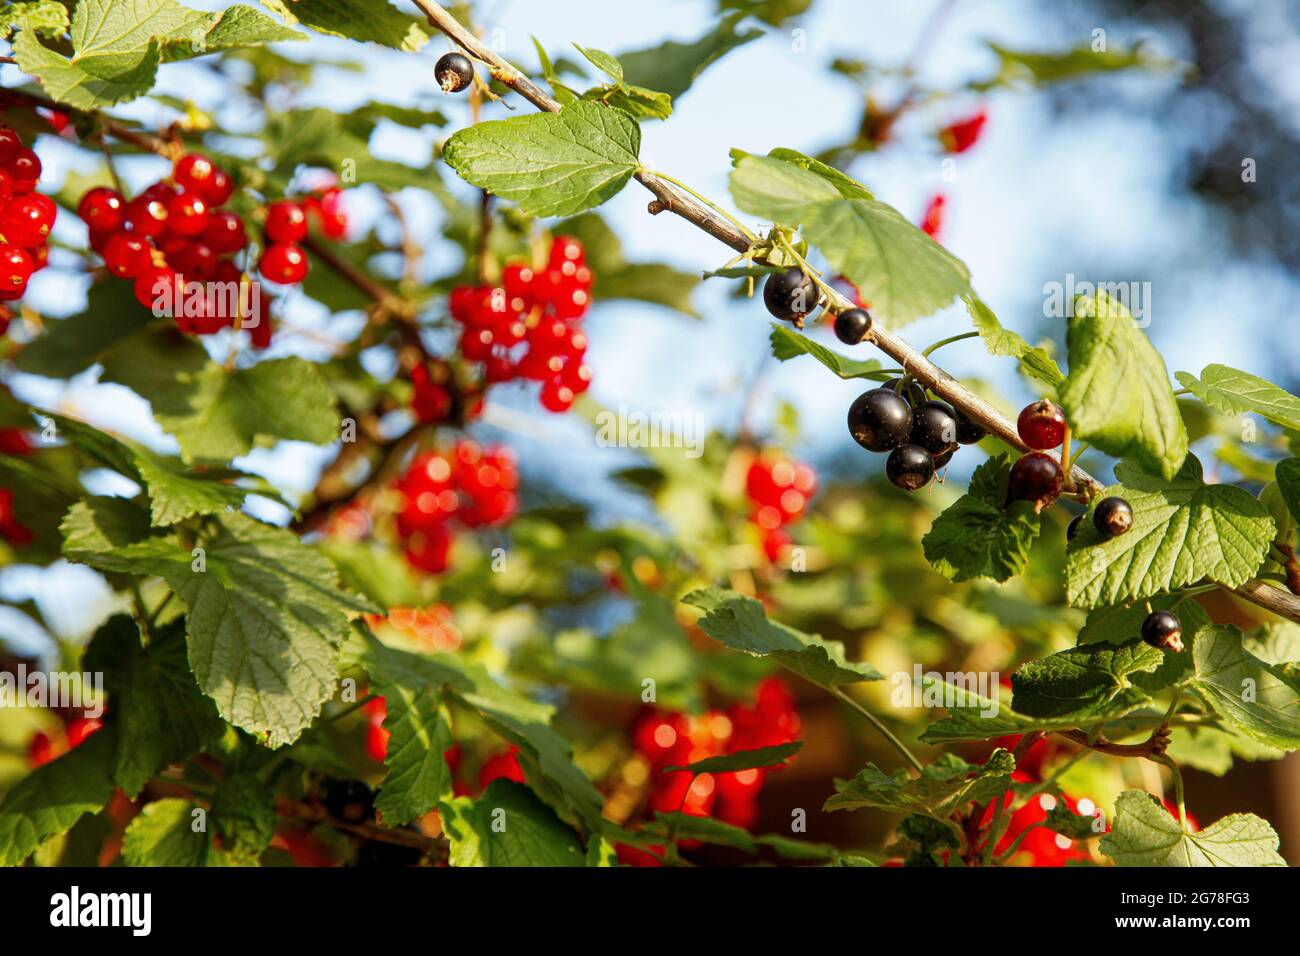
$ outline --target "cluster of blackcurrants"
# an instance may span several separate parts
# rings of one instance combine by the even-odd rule
[[[854,440],[871,452],[890,452],[886,461],[886,476],[896,486],[907,491],[914,491],[928,484],[938,470],[947,465],[960,445],[977,443],[985,434],[984,429],[945,402],[928,398],[925,389],[918,383],[905,377],[893,379],[860,395],[848,409],[848,428]]]

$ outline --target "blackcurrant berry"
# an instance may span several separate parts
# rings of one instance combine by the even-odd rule
[[[951,460],[955,452],[956,448],[949,448],[948,450],[934,457],[934,467],[936,472],[947,465]]]
[[[355,862],[356,867],[406,867],[415,866],[423,854],[418,848],[374,840],[367,840],[359,846]]]
[[[1131,528],[1133,523],[1133,512],[1128,502],[1122,498],[1113,496],[1103,499],[1097,506],[1093,515],[1094,525],[1104,538],[1109,539],[1123,534]]]
[[[959,444],[967,445],[977,443],[985,437],[986,431],[983,427],[968,418],[958,409],[954,411],[958,426],[956,438]]]
[[[956,445],[957,421],[950,406],[941,401],[930,400],[913,409],[913,423],[910,435],[910,443],[922,447],[933,455],[939,455]]]
[[[911,407],[915,408],[923,404],[926,400],[926,391],[918,382],[909,378],[905,388],[903,378],[894,378],[885,382],[882,387],[902,395]]]
[[[927,484],[934,477],[935,463],[930,453],[923,448],[913,444],[906,444],[895,448],[888,457],[886,463],[886,475],[895,486],[907,491],[915,491]]]
[[[1063,411],[1050,401],[1040,400],[1025,407],[1018,417],[1017,428],[1021,439],[1029,448],[1037,450],[1048,450],[1060,446],[1065,438],[1066,422]]]
[[[328,786],[324,795],[324,803],[331,816],[346,823],[359,824],[370,820],[374,814],[374,793],[370,787],[360,781],[335,781]]]
[[[470,85],[474,77],[474,70],[472,62],[463,54],[456,52],[444,54],[435,64],[435,77],[444,93],[451,93],[460,92]]]
[[[1068,525],[1066,530],[1067,540],[1072,540],[1076,535],[1085,513],[1080,513],[1072,518]]]
[[[1167,610],[1160,610],[1150,613],[1141,624],[1141,636],[1146,643],[1154,647],[1181,652],[1184,648],[1181,638],[1181,622],[1177,615]]]
[[[1011,468],[1008,485],[1008,496],[1010,500],[1021,500],[1034,502],[1040,508],[1050,503],[1059,496],[1064,476],[1059,463],[1049,455],[1035,452],[1022,456]]]
[[[765,283],[763,295],[766,308],[774,317],[784,320],[799,320],[817,307],[820,297],[820,293],[811,277],[807,276],[801,269],[796,267],[770,275]]]
[[[898,394],[885,388],[876,388],[865,392],[854,401],[848,412],[848,424],[851,436],[863,447],[871,451],[881,452],[893,449],[907,442],[912,426],[912,411],[905,399]]]
[[[860,344],[871,331],[873,320],[867,309],[853,308],[840,313],[835,317],[834,330],[837,337],[841,342],[850,345]]]

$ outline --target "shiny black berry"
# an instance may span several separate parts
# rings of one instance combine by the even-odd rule
[[[956,448],[951,448],[946,451],[934,457],[934,467],[936,472],[947,465],[951,460],[955,452]]]
[[[1094,525],[1104,538],[1108,539],[1124,534],[1133,526],[1133,515],[1131,507],[1123,498],[1113,496],[1104,499],[1097,505],[1093,517]]]
[[[330,784],[324,793],[324,803],[331,816],[346,823],[359,824],[372,819],[374,815],[374,792],[369,786],[358,781],[337,781]]]
[[[848,424],[851,435],[863,447],[871,451],[881,452],[893,449],[907,441],[912,427],[912,409],[902,396],[885,388],[876,388],[865,392],[854,401],[848,412]]]
[[[850,345],[856,345],[863,341],[871,330],[873,321],[869,312],[861,308],[853,308],[840,313],[835,317],[834,330],[837,337],[841,342]]]
[[[920,446],[933,455],[939,455],[955,446],[958,424],[952,408],[942,401],[930,400],[913,409],[913,423],[910,435],[911,444]]]
[[[1036,452],[1023,455],[1011,468],[1008,484],[1008,496],[1010,500],[1021,500],[1035,502],[1039,508],[1049,504],[1059,496],[1063,480],[1063,475],[1059,463],[1050,456]]]
[[[913,379],[908,379],[904,388],[902,378],[894,378],[885,382],[882,387],[901,394],[913,408],[922,405],[926,400],[926,392],[923,386]]]
[[[1146,643],[1154,647],[1181,652],[1184,648],[1181,638],[1181,623],[1179,618],[1170,611],[1160,610],[1153,612],[1146,617],[1141,627],[1141,636]]]
[[[960,410],[955,410],[955,415],[957,422],[957,433],[956,438],[957,442],[964,445],[975,444],[984,438],[986,434],[985,429],[965,416]]]
[[[765,306],[774,317],[784,320],[799,320],[817,307],[820,297],[820,293],[811,277],[803,273],[801,269],[794,267],[781,272],[771,274],[766,281],[763,294]]]
[[[907,491],[915,491],[927,484],[934,477],[935,467],[934,460],[928,451],[918,445],[906,444],[895,448],[890,454],[886,462],[886,475],[895,486]]]
[[[1067,540],[1072,540],[1076,535],[1085,513],[1080,513],[1072,518],[1067,527]]]
[[[453,93],[462,91],[472,83],[474,75],[474,68],[469,58],[459,52],[451,52],[442,56],[435,65],[435,77],[444,93]]]

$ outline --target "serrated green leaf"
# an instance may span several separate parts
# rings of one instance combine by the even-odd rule
[[[1209,726],[1180,727],[1172,736],[1166,753],[1182,767],[1188,767],[1217,776],[1223,776],[1233,767],[1235,758],[1251,761],[1269,761],[1281,759],[1286,751],[1264,745],[1232,729],[1227,730]]]
[[[56,37],[66,32],[69,26],[68,8],[57,0],[33,0],[33,2],[8,2],[0,11],[0,26],[4,27],[0,34],[6,39],[11,39],[16,29],[30,30],[46,36]]]
[[[384,729],[390,732],[385,760],[387,771],[376,800],[376,808],[386,826],[403,825],[434,808],[451,790],[451,771],[443,755],[453,744],[450,716],[442,702],[440,690],[426,685],[415,691],[396,682],[381,682],[377,678],[373,685],[384,697],[387,707]]]
[[[803,746],[802,740],[789,743],[750,750],[738,751],[729,754],[705,758],[684,766],[670,766],[663,768],[665,773],[684,771],[695,775],[723,773],[765,768],[783,764],[786,760],[795,755]]]
[[[408,52],[417,52],[426,45],[430,37],[429,29],[422,21],[402,13],[388,3],[363,0],[262,0],[262,4],[291,24],[299,23],[321,33],[362,42],[371,42]]]
[[[992,86],[1000,83],[1030,82],[1038,86],[1074,80],[1095,73],[1107,73],[1130,69],[1166,70],[1176,66],[1176,61],[1158,58],[1148,53],[1141,43],[1130,46],[1112,46],[1098,51],[1093,43],[1084,43],[1066,52],[1015,50],[990,41],[987,45],[1000,59],[1000,70],[994,81],[983,85]]]
[[[964,683],[946,681],[924,673],[920,679],[922,698],[930,706],[946,708],[948,716],[929,726],[920,738],[923,742],[937,744],[966,740],[981,740],[1025,733],[1036,730],[1048,731],[1070,729],[1073,721],[1031,717],[1016,712],[1005,699],[1007,695],[998,690],[995,698],[988,697],[974,689],[974,673],[969,687]]]
[[[197,540],[203,562],[173,535],[151,534],[115,499],[93,499],[73,507],[64,523],[65,555],[105,571],[160,576],[174,589],[188,610],[186,625],[190,664],[202,690],[213,699],[225,720],[264,738],[271,748],[294,741],[311,722],[333,693],[337,677],[337,650],[349,633],[348,613],[375,609],[337,589],[337,575],[326,556],[305,545],[294,534],[234,512],[212,517],[209,529]]]
[[[107,804],[113,790],[111,772],[116,744],[114,731],[110,728],[101,728],[73,750],[34,770],[11,788],[0,802],[0,866],[13,866],[25,859],[50,837],[67,832],[84,814],[97,812]]]
[[[1131,530],[1104,542],[1089,517],[1082,521],[1075,536],[1067,546],[1067,596],[1072,606],[1095,607],[1134,601],[1181,588],[1208,579],[1233,588],[1241,585],[1259,570],[1276,530],[1267,510],[1251,494],[1232,486],[1204,484],[1200,462],[1190,454],[1175,479],[1167,482],[1125,462],[1115,468],[1121,484],[1109,487],[1099,497],[1120,496],[1129,502],[1135,519]]]
[[[222,780],[215,791],[211,811],[211,823],[215,832],[221,839],[221,845],[232,861],[244,864],[255,864],[274,836],[278,822],[274,792],[255,776],[247,773],[236,773]]]
[[[1283,668],[1260,659],[1245,648],[1242,633],[1232,625],[1216,625],[1200,634],[1192,651],[1195,669],[1194,686],[1225,721],[1246,735],[1266,745],[1287,750],[1300,750],[1300,675],[1288,674]]]
[[[666,94],[634,86],[623,85],[598,87],[585,93],[583,99],[595,100],[625,112],[638,119],[656,119],[663,120],[672,115],[673,107],[671,98]]]
[[[113,766],[113,781],[133,799],[159,770],[171,763],[188,758],[219,739],[225,728],[212,701],[201,693],[188,662],[183,627],[178,623],[161,628],[147,648],[142,647],[139,626],[132,618],[117,614],[98,629],[86,653],[85,668],[103,673],[113,706],[107,719],[116,729],[117,744]]]
[[[1043,824],[1048,830],[1063,835],[1072,840],[1082,840],[1099,835],[1102,831],[1098,829],[1102,824],[1102,818],[1099,811],[1091,816],[1080,814],[1071,809],[1064,800],[1056,802],[1047,813]]]
[[[601,50],[593,48],[586,48],[574,42],[573,46],[592,64],[598,69],[609,76],[617,84],[622,84],[624,80],[624,71],[618,59],[612,55]]]
[[[619,110],[590,101],[578,101],[563,108],[558,114],[535,114],[482,123],[459,131],[445,144],[444,159],[467,181],[499,197],[517,203],[524,212],[536,217],[573,215],[599,205],[618,193],[639,169],[640,128],[633,118]]]
[[[883,679],[882,675],[867,663],[850,663],[845,660],[843,644],[828,642],[768,619],[760,602],[737,592],[710,588],[691,592],[683,598],[683,602],[706,612],[697,624],[707,635],[733,649],[757,656],[769,656],[798,675],[825,688],[831,688],[841,684]]]
[[[1182,385],[1215,410],[1230,415],[1255,412],[1274,424],[1293,431],[1300,431],[1300,398],[1269,382],[1252,374],[1219,364],[1211,364],[1203,369],[1200,379],[1186,372],[1177,372],[1176,377]]]
[[[763,31],[750,28],[737,30],[741,17],[726,17],[716,27],[693,42],[668,41],[655,47],[622,53],[619,57],[627,83],[662,92],[677,100],[682,96],[707,68],[729,52],[761,36]]]
[[[773,322],[771,326],[770,341],[771,352],[776,359],[783,362],[800,355],[810,355],[842,379],[869,379],[879,381],[887,380],[890,376],[881,374],[881,363],[873,359],[853,359],[843,356],[778,322]]]
[[[1099,289],[1095,295],[1076,298],[1067,333],[1070,373],[1059,391],[1060,401],[1076,437],[1117,458],[1127,458],[1169,480],[1179,472],[1189,449],[1187,432],[1170,386],[1165,364],[1123,303]]]
[[[297,357],[274,359],[243,369],[229,370],[210,360],[202,346],[168,330],[147,330],[118,343],[104,358],[104,378],[129,387],[150,403],[160,425],[177,439],[186,462],[226,462],[251,450],[256,444],[282,439],[324,444],[339,438],[340,419],[325,381],[312,363]]]
[[[1288,458],[1277,463],[1275,473],[1275,479],[1283,501],[1294,521],[1300,525],[1300,459],[1294,458]]]
[[[895,813],[924,815],[956,829],[956,825],[950,818],[955,811],[970,801],[981,803],[999,799],[1009,788],[1015,762],[1008,750],[996,749],[983,766],[972,766],[954,754],[943,754],[936,762],[925,767],[920,777],[913,778],[902,768],[888,774],[870,763],[850,781],[836,780],[837,793],[825,802],[823,809],[827,811],[873,808]]]
[[[1120,794],[1111,831],[1100,841],[1100,849],[1120,866],[1169,867],[1286,866],[1285,862],[1277,853],[1279,843],[1277,835],[1268,822],[1250,814],[1232,814],[1195,833],[1183,831],[1177,820],[1151,795],[1142,791],[1128,790]]]
[[[1030,502],[1014,501],[1005,507],[1007,482],[1011,466],[1010,457],[1005,452],[982,463],[973,474],[969,492],[938,516],[922,541],[924,554],[933,567],[950,580],[957,582],[986,577],[1003,582],[1025,570],[1032,545],[1041,531],[1041,521]]]
[[[1093,643],[1066,649],[1041,660],[1024,663],[1012,674],[1013,710],[1031,717],[1070,721],[1077,725],[1091,724],[1124,716],[1151,699],[1147,693],[1132,683],[1131,674],[1153,672],[1164,663],[1166,652],[1135,639],[1125,644]]]
[[[1013,331],[1003,328],[992,310],[975,295],[966,297],[966,305],[975,327],[989,353],[996,356],[1010,356],[1019,360],[1021,371],[1027,376],[1043,383],[1054,389],[1059,389],[1065,378],[1057,363],[1047,351],[1041,347],[1032,346],[1022,337]]]
[[[203,810],[190,800],[179,798],[165,798],[147,804],[125,829],[122,845],[122,859],[130,867],[218,867],[232,865],[233,861],[225,852],[213,847]]]
[[[656,812],[654,822],[648,829],[662,837],[665,841],[674,836],[679,840],[694,840],[741,850],[751,854],[756,852],[757,844],[753,835],[744,829],[714,818],[679,812]]]
[[[452,866],[533,867],[585,867],[585,855],[574,833],[527,787],[512,781],[493,780],[478,799],[458,798],[443,803],[441,814],[444,829],[451,843],[450,862]]]

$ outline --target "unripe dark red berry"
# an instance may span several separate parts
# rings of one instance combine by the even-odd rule
[[[912,425],[912,409],[902,396],[885,388],[876,388],[865,392],[854,401],[848,412],[848,423],[850,434],[863,447],[871,451],[880,452],[891,450],[908,441]]]
[[[841,342],[850,345],[856,345],[863,341],[870,332],[873,322],[871,315],[866,309],[858,308],[852,308],[840,313],[835,317],[834,330],[837,337]]]
[[[1049,455],[1033,452],[1022,456],[1011,468],[1008,483],[1008,496],[1010,500],[1020,500],[1034,502],[1039,509],[1049,504],[1059,496],[1063,480],[1063,474],[1059,463]]]
[[[1111,496],[1102,500],[1097,506],[1093,515],[1093,521],[1096,528],[1104,538],[1108,539],[1124,534],[1133,526],[1133,513],[1130,505],[1125,499],[1115,496]]]
[[[1040,400],[1025,407],[1018,417],[1017,429],[1021,439],[1029,448],[1037,450],[1048,450],[1060,446],[1064,439],[1067,425],[1063,411],[1050,401]]]
[[[472,62],[464,54],[457,52],[450,52],[442,56],[435,65],[435,77],[444,93],[453,93],[462,91],[472,83],[474,76],[474,68]]]
[[[820,301],[820,293],[814,281],[799,268],[794,267],[781,272],[771,274],[766,281],[763,294],[765,306],[775,318],[790,321],[800,319],[814,310]]]
[[[243,249],[247,243],[246,231],[241,217],[228,211],[220,210],[211,214],[203,233],[203,239],[217,254],[222,255],[233,253]]]
[[[1158,610],[1151,613],[1145,618],[1141,627],[1141,635],[1144,642],[1154,647],[1180,652],[1185,649],[1181,639],[1181,622],[1177,615],[1167,610]]]

